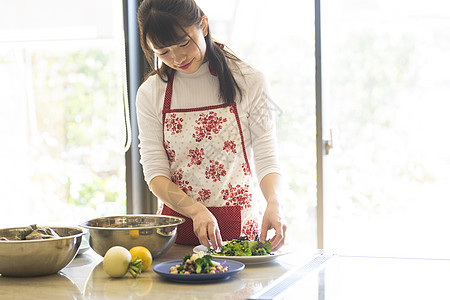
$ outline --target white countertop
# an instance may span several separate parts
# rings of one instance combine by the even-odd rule
[[[226,280],[222,281],[203,283],[181,283],[168,280],[155,273],[153,269],[153,265],[166,261],[182,259],[184,255],[193,251],[191,246],[183,246],[175,245],[166,253],[153,261],[152,266],[135,279],[128,274],[123,278],[118,279],[110,278],[102,269],[102,257],[98,255],[91,249],[75,258],[72,263],[57,274],[48,276],[25,278],[15,278],[0,276],[0,299],[123,299],[139,299],[143,298],[168,299],[245,299],[256,293],[287,272],[303,264],[309,259],[313,257],[313,252],[300,254],[296,252],[281,256],[274,262],[262,264],[247,265],[243,271]]]
[[[107,276],[102,267],[102,257],[90,249],[84,254],[78,255],[70,265],[57,274],[48,276],[25,278],[15,278],[0,276],[0,299],[59,299],[179,299],[274,299],[354,300],[443,299],[450,299],[450,290],[447,285],[450,275],[450,258],[439,259],[421,258],[332,255],[322,251],[297,251],[279,257],[276,262],[263,264],[247,265],[243,271],[226,280],[206,283],[181,283],[171,281],[155,273],[152,267],[134,280],[128,273],[124,278],[114,279]],[[192,253],[192,247],[174,245],[165,255],[154,260],[152,266],[162,262],[181,259],[186,253]]]

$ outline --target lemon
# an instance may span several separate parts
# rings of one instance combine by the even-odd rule
[[[150,251],[146,248],[142,246],[137,246],[132,248],[128,251],[130,252],[132,256],[132,260],[133,260],[137,257],[139,257],[142,261],[142,271],[144,271],[148,269],[152,263],[152,256]]]

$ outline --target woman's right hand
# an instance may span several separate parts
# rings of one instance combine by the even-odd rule
[[[189,208],[190,214],[193,221],[193,230],[199,240],[201,244],[207,247],[212,247],[213,249],[217,249],[222,246],[222,240],[218,224],[216,219],[210,211],[202,204],[198,202]]]
[[[222,241],[217,221],[210,211],[202,204],[190,197],[180,189],[177,185],[167,178],[163,176],[158,176],[150,181],[150,187],[154,194],[172,209],[192,219],[193,221],[193,230],[202,245],[216,249],[222,246]]]

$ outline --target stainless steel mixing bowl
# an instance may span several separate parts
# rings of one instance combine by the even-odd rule
[[[18,240],[0,241],[0,273],[2,276],[25,277],[48,275],[56,273],[68,265],[73,260],[77,253],[81,244],[83,234],[85,234],[81,228],[75,227],[57,227],[49,226],[53,229],[62,237],[58,238],[39,240]],[[29,227],[12,228],[0,229],[0,237],[12,238],[17,235],[28,230]]]
[[[121,246],[130,249],[136,246],[141,246],[145,247],[151,252],[153,257],[158,257],[167,251],[174,243],[177,236],[177,226],[183,223],[185,219],[171,216],[145,214],[147,215],[129,215],[104,217],[93,219],[83,222],[80,226],[89,230],[89,243],[92,249],[103,257],[109,249],[114,246]]]

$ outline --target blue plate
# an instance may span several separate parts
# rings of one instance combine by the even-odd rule
[[[164,277],[174,281],[187,282],[191,282],[224,280],[229,278],[234,275],[242,271],[246,266],[242,263],[237,261],[229,260],[223,260],[215,259],[214,261],[219,263],[223,266],[228,268],[227,272],[211,274],[204,274],[206,273],[198,274],[174,274],[170,273],[170,268],[176,265],[182,264],[183,260],[177,260],[165,262],[156,265],[152,268],[156,273]]]

